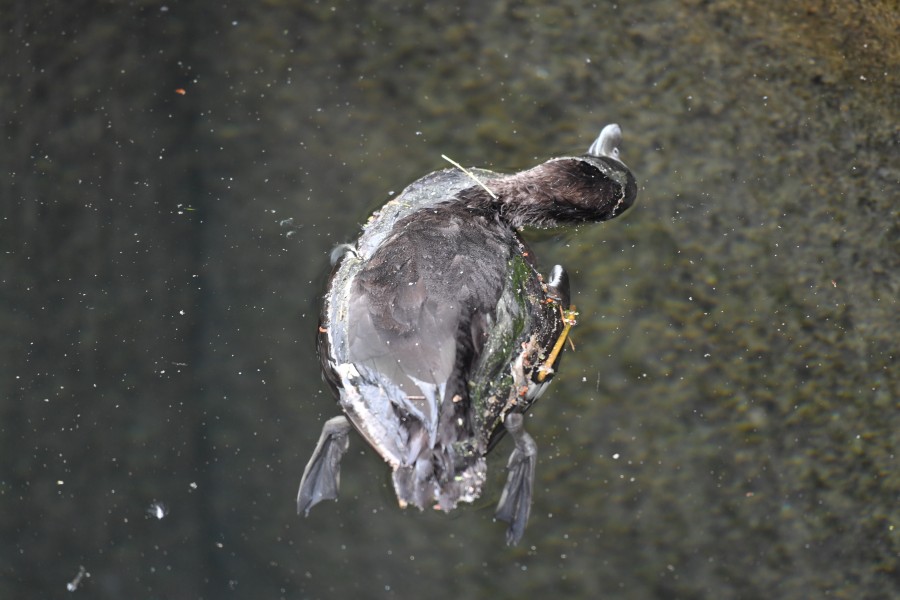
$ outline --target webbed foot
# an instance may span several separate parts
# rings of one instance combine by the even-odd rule
[[[516,444],[508,463],[508,477],[495,513],[496,518],[509,524],[506,535],[507,545],[514,545],[519,542],[524,532],[530,513],[536,461],[537,447],[532,437],[524,431],[522,414],[511,413],[506,416],[504,425]]]
[[[340,480],[340,462],[349,445],[349,434],[352,424],[343,416],[338,416],[327,421],[324,425],[316,447],[304,471],[300,485],[297,500],[297,508],[298,514],[303,513],[307,516],[311,508],[322,500],[337,499]]]

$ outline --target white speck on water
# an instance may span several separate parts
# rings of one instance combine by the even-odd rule
[[[154,502],[147,508],[147,514],[161,521],[168,513],[168,508],[161,502]]]
[[[71,581],[67,583],[66,589],[70,592],[76,591],[80,585],[83,578],[86,577],[90,577],[90,574],[86,572],[85,566],[79,566],[79,570],[75,577]]]

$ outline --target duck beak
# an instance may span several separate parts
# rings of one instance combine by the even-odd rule
[[[599,135],[589,148],[588,154],[597,157],[606,157],[614,159],[620,162],[619,153],[619,147],[622,142],[622,132],[620,127],[616,124],[609,124],[604,127]]]

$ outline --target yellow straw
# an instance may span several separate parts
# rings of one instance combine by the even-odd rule
[[[488,192],[490,196],[494,199],[498,199],[498,196],[491,191],[488,187],[471,172],[465,168],[455,161],[446,156],[447,155],[442,154],[441,157],[452,164],[458,168],[475,181],[479,185]]]
[[[565,325],[550,354],[543,364],[539,368],[538,377],[537,375],[538,382],[543,382],[551,371],[553,364],[562,350],[566,339],[571,328],[576,322],[575,319],[576,314],[574,305],[573,304],[567,312],[560,308]]]

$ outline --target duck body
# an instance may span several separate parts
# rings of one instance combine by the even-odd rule
[[[520,540],[529,516],[537,446],[523,427],[523,415],[546,389],[558,365],[562,341],[570,323],[568,277],[559,265],[545,282],[517,229],[527,225],[542,227],[613,218],[632,205],[636,190],[632,175],[618,159],[619,127],[609,125],[584,157],[562,157],[510,176],[483,170],[446,169],[422,177],[371,216],[357,242],[338,256],[323,302],[317,343],[324,378],[335,394],[344,415],[328,420],[303,476],[298,497],[298,511],[307,513],[320,500],[337,498],[340,458],[347,449],[349,432],[354,429],[390,464],[394,488],[401,506],[434,507],[446,511],[480,496],[487,473],[485,457],[504,433],[510,433],[515,445],[496,517],[509,523],[507,542]]]

